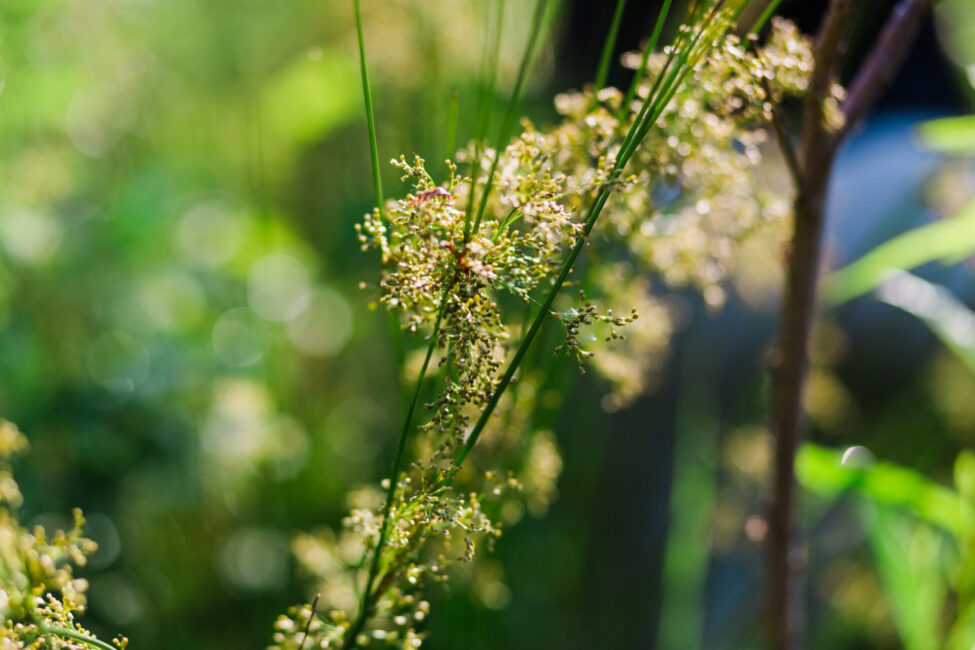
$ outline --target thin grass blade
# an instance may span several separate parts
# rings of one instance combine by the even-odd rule
[[[606,37],[599,64],[593,90],[593,101],[600,90],[605,86],[608,74],[612,54],[615,48],[622,19],[626,4],[626,0],[618,0],[612,20],[611,25]]]

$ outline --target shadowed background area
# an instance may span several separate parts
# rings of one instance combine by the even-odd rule
[[[192,0],[6,0],[0,11],[0,415],[19,424],[32,449],[16,466],[26,503],[23,521],[51,529],[67,526],[71,505],[83,508],[100,549],[82,573],[91,583],[88,626],[100,634],[124,633],[144,650],[266,647],[275,615],[313,596],[290,555],[293,534],[338,523],[347,511],[346,494],[387,472],[399,418],[394,355],[383,314],[371,308],[378,259],[360,251],[353,226],[371,207],[371,174],[350,1]],[[558,499],[544,517],[524,517],[449,590],[434,588],[428,648],[760,648],[765,490],[770,453],[764,354],[774,333],[779,277],[776,250],[745,250],[726,306],[716,313],[691,291],[669,296],[681,323],[651,393],[619,412],[604,412],[600,380],[566,359],[558,369],[574,385],[553,420],[564,463]],[[919,313],[902,307],[912,284],[895,296],[869,293],[825,312],[817,325],[807,403],[813,441],[834,449],[858,449],[949,486],[957,453],[975,444],[975,381],[958,346],[948,348]],[[918,122],[971,109],[975,76],[974,11],[965,0],[943,1],[872,120],[842,149],[831,196],[826,266],[839,269],[902,231],[952,215],[975,194],[975,162],[922,149],[914,133]],[[487,4],[466,0],[363,2],[374,87],[381,160],[415,152],[434,162],[447,156],[450,93],[458,95],[460,143],[472,135]],[[901,605],[871,530],[881,523],[903,533],[904,545],[950,545],[906,516],[812,489],[803,498],[809,552],[809,648],[904,648]],[[592,81],[615,3],[564,0],[546,27],[545,42],[523,109],[538,125],[556,120],[552,96]],[[532,3],[507,2],[496,106],[503,107],[526,37]],[[975,300],[971,263],[953,258],[952,265],[926,264],[916,274],[950,289],[963,307]],[[660,3],[631,3],[615,54],[636,49],[650,31]],[[871,0],[855,28],[850,51],[861,57],[892,3]],[[819,3],[784,0],[779,11],[809,32],[819,21]],[[383,166],[386,194],[402,193],[397,170]],[[626,85],[629,72],[614,65],[609,82]]]

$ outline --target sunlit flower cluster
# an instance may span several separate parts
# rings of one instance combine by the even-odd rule
[[[424,581],[445,579],[449,564],[472,559],[478,540],[491,540],[525,511],[541,514],[554,497],[562,459],[543,412],[565,392],[537,360],[523,362],[490,422],[485,425],[477,458],[494,468],[486,471],[454,466],[456,454],[501,386],[502,376],[535,314],[541,309],[563,336],[555,349],[597,369],[613,386],[604,408],[618,409],[639,395],[662,362],[676,323],[666,299],[654,293],[654,275],[667,288],[699,290],[710,307],[722,306],[739,247],[755,233],[782,243],[787,235],[790,197],[762,183],[756,171],[768,147],[766,131],[775,103],[803,92],[811,67],[809,44],[790,24],[777,21],[765,46],[726,36],[657,116],[656,125],[620,174],[613,170],[643,99],[653,94],[652,83],[666,71],[670,50],[650,55],[636,86],[633,106],[624,106],[624,93],[612,88],[559,95],[555,102],[563,121],[543,130],[524,120],[522,133],[499,153],[475,141],[459,152],[456,159],[469,173],[461,175],[455,162],[447,161],[448,178],[438,185],[421,158],[394,160],[411,192],[367,215],[357,230],[363,249],[380,252],[383,267],[377,301],[399,317],[402,328],[424,341],[437,393],[427,406],[427,417],[410,430],[415,461],[398,480],[388,504],[378,490],[354,506],[339,532],[328,530],[298,538],[294,546],[302,568],[314,579],[326,619],[306,608],[281,619],[276,638],[278,648],[299,648],[306,628],[314,644],[383,642],[407,649],[421,644],[415,625],[426,613],[417,594]],[[591,259],[575,264],[567,290],[552,303],[541,303],[576,243],[589,245]],[[613,190],[597,228],[587,235],[584,213],[607,185]],[[349,616],[357,610],[368,613],[368,625]],[[638,67],[643,55],[631,54],[624,61]],[[378,552],[377,571],[366,573],[368,563]]]
[[[446,580],[446,571],[452,563],[472,561],[478,540],[490,541],[500,535],[500,527],[487,516],[481,506],[482,498],[478,492],[460,493],[445,487],[418,486],[408,475],[402,479],[399,488],[403,498],[397,500],[390,513],[391,524],[383,551],[381,578],[376,585],[375,622],[359,641],[362,646],[373,640],[408,649],[419,647],[423,636],[415,629],[429,611],[429,603],[417,596],[418,589],[426,582]],[[279,619],[275,627],[275,648],[290,649],[301,648],[306,628],[311,647],[327,647],[327,642],[342,639],[351,626],[346,612],[352,611],[363,584],[356,570],[368,557],[367,550],[376,546],[379,536],[380,519],[375,513],[376,502],[382,498],[377,491],[367,489],[351,495],[352,509],[337,534],[329,529],[298,536],[294,542],[294,550],[302,570],[314,580],[313,588],[330,607],[328,618],[314,616],[309,627],[310,609],[296,609]],[[493,488],[482,490],[484,494],[499,495],[503,488],[499,481],[486,477]],[[516,482],[510,478],[507,483],[516,487]]]
[[[727,281],[735,272],[740,249],[754,236],[781,246],[789,235],[792,191],[765,183],[759,168],[772,146],[768,134],[774,106],[804,93],[812,67],[811,43],[790,22],[776,19],[766,43],[760,46],[730,35],[715,48],[670,101],[626,168],[598,223],[591,242],[606,254],[588,276],[587,288],[596,301],[628,309],[638,306],[641,318],[627,329],[628,342],[595,356],[592,364],[611,381],[612,391],[604,405],[614,409],[624,405],[642,392],[665,353],[673,327],[671,311],[652,292],[647,276],[655,276],[670,289],[697,289],[709,307],[718,308],[727,300]],[[632,105],[624,106],[625,94],[613,88],[559,94],[554,104],[564,120],[552,128],[540,130],[526,123],[539,151],[565,179],[562,200],[569,212],[577,212],[590,203],[607,176],[638,108],[668,64],[669,51],[649,54],[644,78],[636,86]],[[827,120],[836,123],[842,88],[836,84],[826,107]],[[643,59],[641,51],[624,54],[623,64],[638,69]]]
[[[495,192],[489,196],[482,219],[472,215],[481,197],[469,197],[471,178],[458,176],[455,166],[450,162],[450,178],[443,186],[436,185],[419,158],[392,161],[404,172],[403,180],[412,182],[415,190],[404,199],[389,203],[384,213],[377,210],[358,228],[364,249],[377,248],[381,253],[385,269],[380,286],[382,303],[403,317],[404,327],[414,333],[437,322],[437,346],[445,352],[439,361],[446,377],[443,390],[434,403],[432,420],[425,426],[447,435],[440,453],[446,453],[466,432],[471,414],[476,414],[494,392],[510,345],[509,326],[502,320],[501,296],[510,295],[528,302],[538,285],[555,274],[567,249],[574,243],[580,229],[559,199],[565,178],[553,171],[538,148],[537,134],[526,133],[501,153],[494,180]],[[490,174],[493,152],[487,151],[476,167],[477,174]],[[464,210],[465,203],[472,207],[471,213]]]
[[[668,104],[626,170],[634,179],[619,190],[604,211],[599,231],[607,240],[624,242],[640,265],[633,269],[636,276],[650,270],[673,288],[693,287],[701,291],[708,304],[717,307],[726,299],[722,284],[733,270],[735,252],[742,241],[755,231],[772,228],[785,235],[790,198],[761,185],[755,172],[761,161],[773,103],[802,92],[811,67],[810,45],[786,21],[776,21],[767,45],[752,48],[732,35],[726,38]],[[591,92],[567,93],[556,98],[556,107],[565,118],[557,128],[545,132],[543,150],[558,161],[570,188],[583,190],[592,185],[605,163],[602,155],[623,139],[638,103],[621,110],[622,92],[604,88],[594,99]],[[653,53],[648,60],[646,81],[639,83],[635,95],[637,101],[646,96],[669,59],[666,53]],[[592,190],[574,192],[570,202],[580,206],[592,197]],[[641,52],[625,55],[624,63],[636,68],[641,63]]]
[[[73,576],[73,566],[84,566],[87,557],[96,550],[95,543],[82,536],[83,517],[80,510],[74,510],[74,526],[68,532],[58,531],[50,538],[40,526],[29,532],[18,523],[17,513],[22,497],[10,470],[9,461],[12,456],[27,451],[27,441],[13,424],[0,419],[0,646],[3,650],[25,648],[56,648],[77,649],[90,647],[83,639],[92,635],[77,623],[76,617],[85,611],[87,581]],[[114,642],[123,649],[128,641],[120,638]]]

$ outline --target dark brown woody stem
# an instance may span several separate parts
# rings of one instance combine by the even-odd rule
[[[801,397],[808,361],[807,350],[813,313],[826,197],[833,162],[840,143],[863,116],[869,110],[906,55],[931,0],[904,0],[895,8],[877,42],[850,86],[849,96],[842,108],[846,123],[837,131],[831,131],[826,122],[825,103],[829,97],[835,71],[860,0],[832,0],[819,32],[814,48],[814,68],[802,109],[802,125],[796,173],[797,187],[794,202],[794,230],[788,253],[785,290],[780,319],[778,341],[770,359],[773,386],[771,423],[775,440],[773,491],[769,516],[768,615],[769,647],[773,650],[792,650],[798,647],[803,625],[797,562],[801,555],[794,527],[795,458],[801,435]]]

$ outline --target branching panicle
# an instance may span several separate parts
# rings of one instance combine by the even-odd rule
[[[472,560],[477,546],[500,535],[503,521],[517,521],[519,508],[504,507],[520,498],[539,514],[553,498],[561,462],[551,433],[536,416],[540,390],[550,390],[546,374],[525,362],[525,353],[546,317],[561,323],[565,339],[556,350],[592,366],[613,384],[605,408],[618,409],[641,393],[665,351],[674,326],[671,308],[652,292],[649,273],[670,287],[700,289],[707,304],[717,309],[725,299],[726,281],[735,271],[738,247],[756,232],[785,242],[790,198],[761,180],[759,167],[768,148],[766,130],[775,104],[803,92],[811,69],[810,45],[790,24],[777,20],[766,44],[760,47],[726,33],[736,8],[713,5],[694,14],[701,24],[680,30],[677,42],[660,53],[626,55],[623,61],[639,67],[628,107],[623,93],[612,87],[560,95],[555,100],[562,122],[542,129],[523,119],[523,132],[500,150],[473,141],[456,155],[471,176],[459,176],[455,162],[447,160],[448,178],[435,180],[420,157],[392,160],[410,187],[405,196],[366,216],[357,229],[363,248],[381,251],[383,266],[377,301],[398,316],[404,329],[427,343],[417,354],[424,369],[435,351],[439,391],[426,405],[425,421],[404,427],[401,443],[417,459],[408,466],[395,461],[392,479],[355,506],[338,533],[326,531],[296,539],[295,550],[332,612],[325,619],[301,609],[278,623],[278,648],[297,648],[305,625],[320,643],[339,643],[346,648],[378,642],[416,648],[422,640],[415,625],[426,613],[417,597],[424,582],[444,580],[450,563]],[[481,457],[497,468],[484,473],[460,465],[479,439]],[[583,247],[599,248],[599,265],[575,267]],[[581,302],[558,294],[571,275]],[[418,395],[425,375],[421,371],[415,381]],[[592,350],[596,343],[610,343],[606,350]]]

